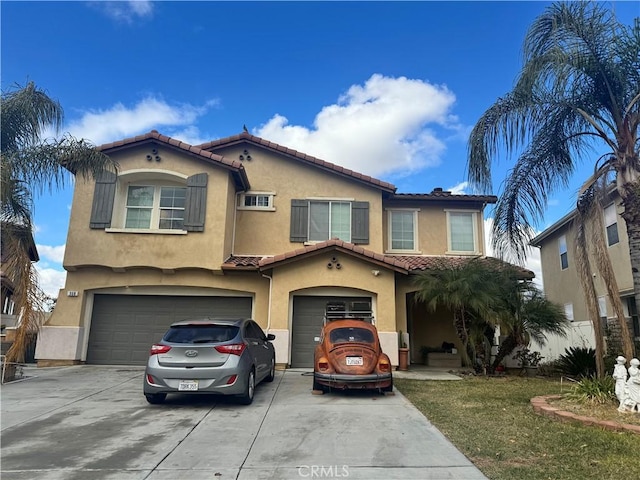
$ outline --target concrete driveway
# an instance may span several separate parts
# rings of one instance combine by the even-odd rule
[[[165,405],[148,405],[142,394],[143,368],[135,367],[74,366],[65,368],[28,369],[25,380],[2,386],[1,479],[61,479],[68,480],[127,479],[172,480],[349,478],[354,479],[485,479],[480,471],[463,455],[400,394],[388,396],[367,392],[335,393],[312,396],[309,372],[294,370],[278,372],[274,383],[258,385],[252,406],[240,406],[227,399],[209,396],[169,396]]]

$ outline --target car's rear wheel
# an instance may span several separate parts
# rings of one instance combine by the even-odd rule
[[[249,372],[245,386],[245,390],[243,394],[239,395],[239,403],[244,405],[248,405],[252,403],[254,397],[255,387],[255,373],[253,369]]]
[[[272,382],[275,378],[275,359],[274,357],[271,361],[271,365],[270,370],[268,375],[265,379],[266,382]]]
[[[165,393],[160,393],[156,394],[145,394],[146,399],[148,403],[153,404],[160,404],[164,402],[166,398],[167,394]]]
[[[313,388],[311,388],[315,391],[319,391],[324,392],[325,390],[325,386],[316,381],[315,376],[313,382]]]
[[[384,393],[387,392],[392,392],[393,390],[393,380],[392,378],[390,385],[386,387],[384,387],[380,390]]]

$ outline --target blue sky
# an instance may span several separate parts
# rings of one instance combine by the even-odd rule
[[[472,194],[466,183],[466,141],[470,130],[481,114],[499,97],[510,90],[521,66],[521,44],[528,27],[550,2],[13,2],[1,2],[1,43],[2,91],[31,80],[61,102],[66,114],[65,131],[99,145],[153,130],[195,144],[240,133],[245,124],[252,134],[393,183],[404,193],[430,192],[435,186]],[[41,259],[38,265],[44,290],[54,296],[64,284],[63,256],[73,188],[37,197],[35,237]],[[590,175],[588,161],[568,189],[551,198],[541,230],[572,210],[580,180]],[[604,2],[625,24],[640,14],[639,2]],[[495,194],[514,160],[502,157],[493,169]],[[531,256],[529,267],[539,272],[537,255]]]

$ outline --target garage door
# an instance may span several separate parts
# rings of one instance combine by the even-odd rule
[[[338,303],[343,302],[348,311],[350,306],[357,305],[361,306],[363,302],[370,305],[372,300],[368,297],[341,297],[319,296],[295,296],[293,302],[292,345],[291,366],[295,368],[306,368],[313,367],[313,361],[314,351],[316,344],[314,338],[320,335],[323,323],[326,307],[328,303]]]
[[[150,346],[160,340],[170,324],[186,318],[202,316],[233,317],[250,317],[252,312],[252,300],[248,297],[159,296],[145,295],[95,295],[87,356],[87,363],[98,364],[114,364],[133,365],[146,363]]]

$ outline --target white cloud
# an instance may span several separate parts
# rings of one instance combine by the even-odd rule
[[[446,189],[455,195],[461,195],[466,194],[466,189],[469,184],[465,181]]]
[[[66,272],[62,271],[42,265],[36,264],[36,269],[38,273],[40,287],[47,295],[53,298],[57,298],[59,294],[59,290],[64,287],[66,280]]]
[[[36,246],[39,256],[43,260],[47,260],[51,261],[55,263],[62,264],[63,259],[66,245],[52,246],[37,244]]]
[[[531,247],[527,256],[524,267],[531,271],[536,275],[533,281],[539,288],[543,289],[543,281],[541,263],[539,248]],[[485,235],[484,239],[485,243],[485,251],[487,256],[494,256],[494,252],[491,245],[493,218],[488,218],[484,220],[484,231]]]
[[[131,24],[137,19],[142,18],[151,17],[153,14],[153,2],[144,0],[134,0],[130,1],[104,1],[90,2],[90,5],[116,21]]]
[[[149,96],[139,102],[131,109],[119,102],[107,110],[99,110],[84,112],[81,118],[69,124],[68,129],[69,133],[77,138],[85,138],[98,145],[118,140],[149,131],[157,127],[172,127],[183,126],[193,139],[201,140],[197,137],[198,131],[193,125],[199,117],[206,113],[210,108],[217,104],[216,100],[209,101],[200,107],[187,104],[170,105],[162,99]]]
[[[326,106],[315,117],[313,128],[290,125],[287,118],[279,114],[274,115],[267,123],[254,130],[255,134],[269,140],[357,171],[377,177],[392,173],[407,175],[428,167],[437,166],[446,148],[444,140],[450,133],[461,128],[456,117],[450,113],[455,101],[455,95],[444,86],[433,85],[424,81],[399,77],[395,78],[374,74],[362,85],[354,85],[332,105]]]

